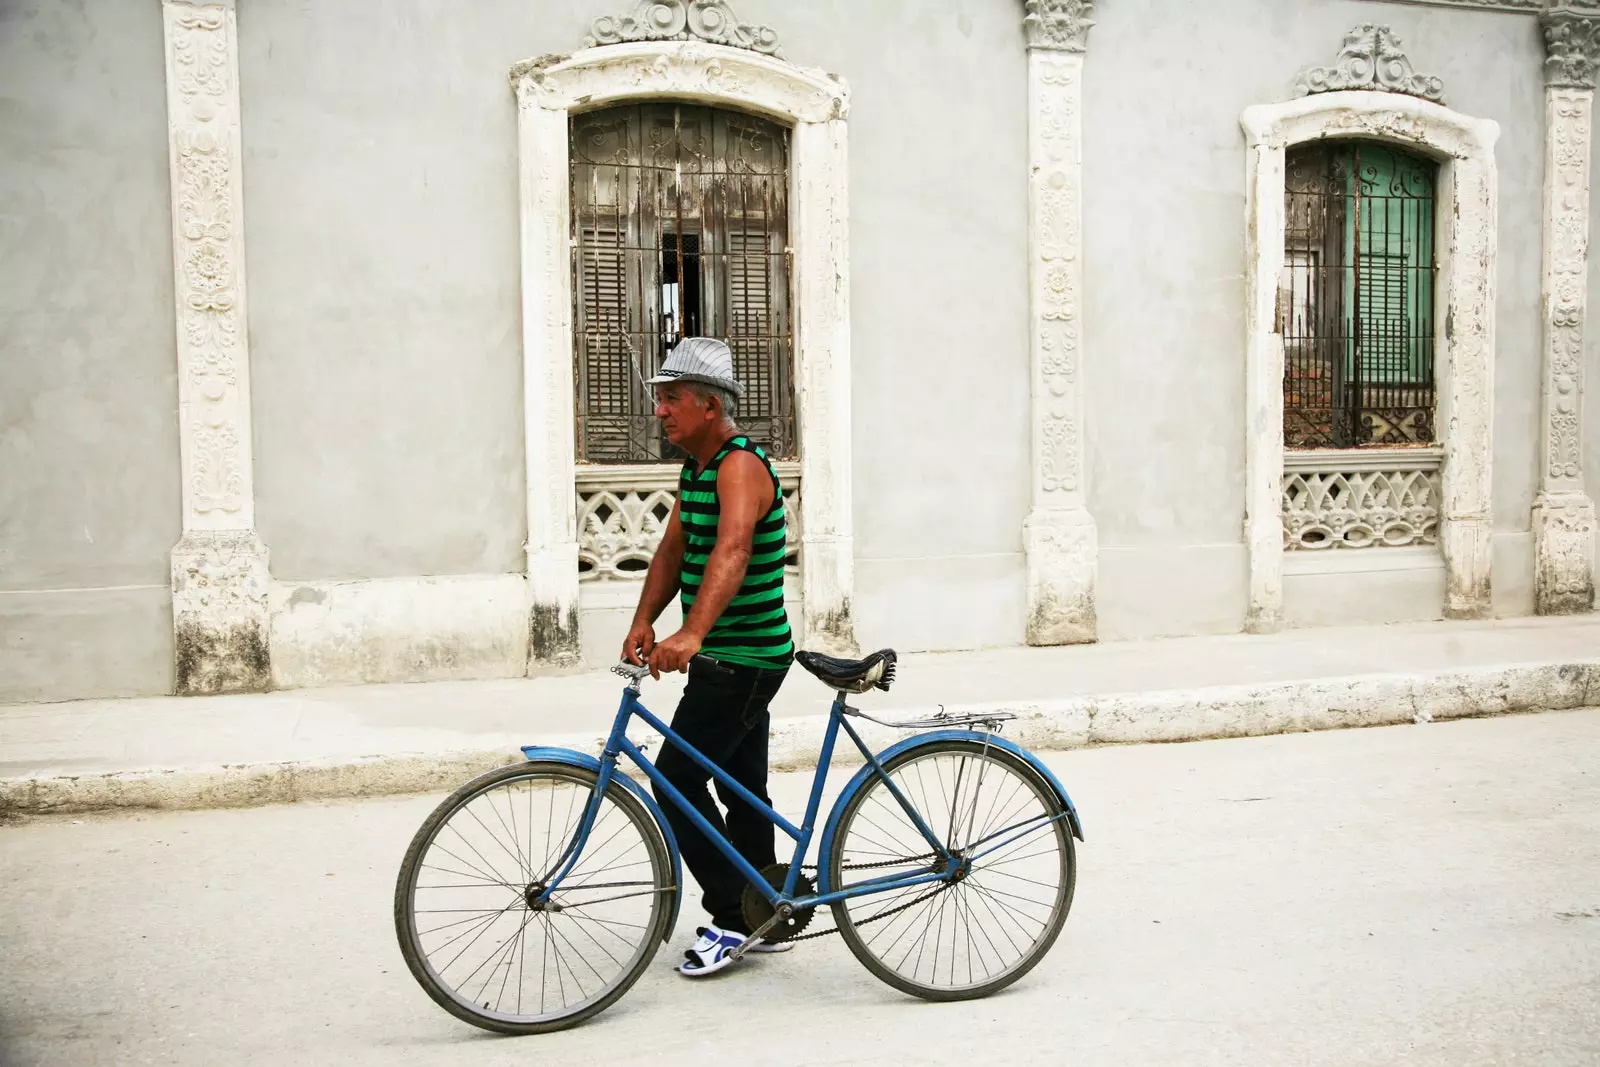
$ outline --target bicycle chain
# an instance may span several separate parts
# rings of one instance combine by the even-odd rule
[[[859,927],[867,925],[892,916],[923,902],[950,888],[954,883],[945,883],[935,884],[933,889],[906,903],[852,925]],[[841,870],[854,870],[869,869],[890,866],[903,866],[913,862],[936,859],[936,854],[929,853],[921,856],[869,863],[841,865]],[[789,938],[787,942],[791,943],[823,937],[841,932],[837,927]],[[802,869],[810,871],[819,871],[818,865],[803,865]]]

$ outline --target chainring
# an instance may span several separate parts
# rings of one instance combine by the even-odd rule
[[[741,900],[742,915],[751,930],[756,930],[772,919],[775,913],[773,905],[748,882],[744,888]],[[796,909],[787,919],[780,920],[763,935],[765,940],[776,942],[788,940],[797,936],[805,929],[813,915],[815,907]],[[780,890],[788,876],[789,864],[777,863],[762,869],[761,874],[771,886]],[[797,879],[795,896],[813,895],[816,891],[813,880],[802,872]]]

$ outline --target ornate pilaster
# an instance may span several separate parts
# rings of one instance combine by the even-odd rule
[[[1092,642],[1096,639],[1097,533],[1086,505],[1082,363],[1081,118],[1083,60],[1093,0],[1026,0],[1025,29],[1028,45],[1031,374],[1032,410],[1032,505],[1024,527],[1028,588],[1028,644],[1051,645]]]
[[[181,694],[263,689],[269,680],[267,550],[254,533],[248,349],[247,345],[236,22],[233,4],[163,0],[174,248],[183,518],[183,536],[172,552],[173,607],[176,644],[176,690]]]
[[[1535,546],[1535,603],[1538,614],[1567,614],[1590,611],[1593,605],[1595,507],[1583,490],[1581,419],[1587,279],[1591,126],[1597,63],[1600,59],[1600,15],[1594,4],[1558,0],[1541,19],[1546,45],[1546,108],[1542,304],[1544,312],[1540,487],[1531,514]]]

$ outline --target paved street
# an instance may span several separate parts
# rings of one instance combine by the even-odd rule
[[[407,974],[389,919],[393,878],[405,844],[437,797],[185,813],[42,818],[0,826],[0,1064],[581,1064],[655,1056],[663,1064],[701,1064],[732,1055],[767,1064],[1382,1064],[1592,1064],[1600,1060],[1600,712],[1589,711],[1253,739],[1082,750],[1049,755],[1086,821],[1076,902],[1062,938],[1044,964],[1012,989],[985,1002],[938,1005],[912,1001],[872,978],[834,938],[694,984],[670,973],[694,911],[633,992],[588,1025],[560,1035],[508,1039],[482,1034],[437,1010]],[[784,774],[773,790],[782,807],[798,808],[808,777]]]

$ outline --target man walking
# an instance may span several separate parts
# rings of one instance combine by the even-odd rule
[[[653,675],[688,670],[688,683],[671,723],[673,730],[767,804],[769,706],[793,661],[794,645],[784,605],[785,507],[777,476],[767,455],[740,432],[733,419],[743,388],[735,378],[731,350],[721,341],[693,336],[679,342],[649,385],[656,387],[656,414],[669,441],[689,454],[680,475],[679,497],[651,563],[622,655],[629,663],[650,665]],[[702,977],[733,963],[732,951],[751,933],[740,906],[746,879],[674,805],[658,796],[682,850],[683,859],[704,891],[703,903],[711,918],[677,970],[686,977]],[[709,774],[669,743],[655,762],[665,778],[759,870],[776,863],[772,823],[719,783],[717,793],[727,810],[725,818],[707,791]],[[658,642],[652,625],[677,592],[684,615],[681,629]],[[757,943],[752,951],[784,951],[793,945]]]

